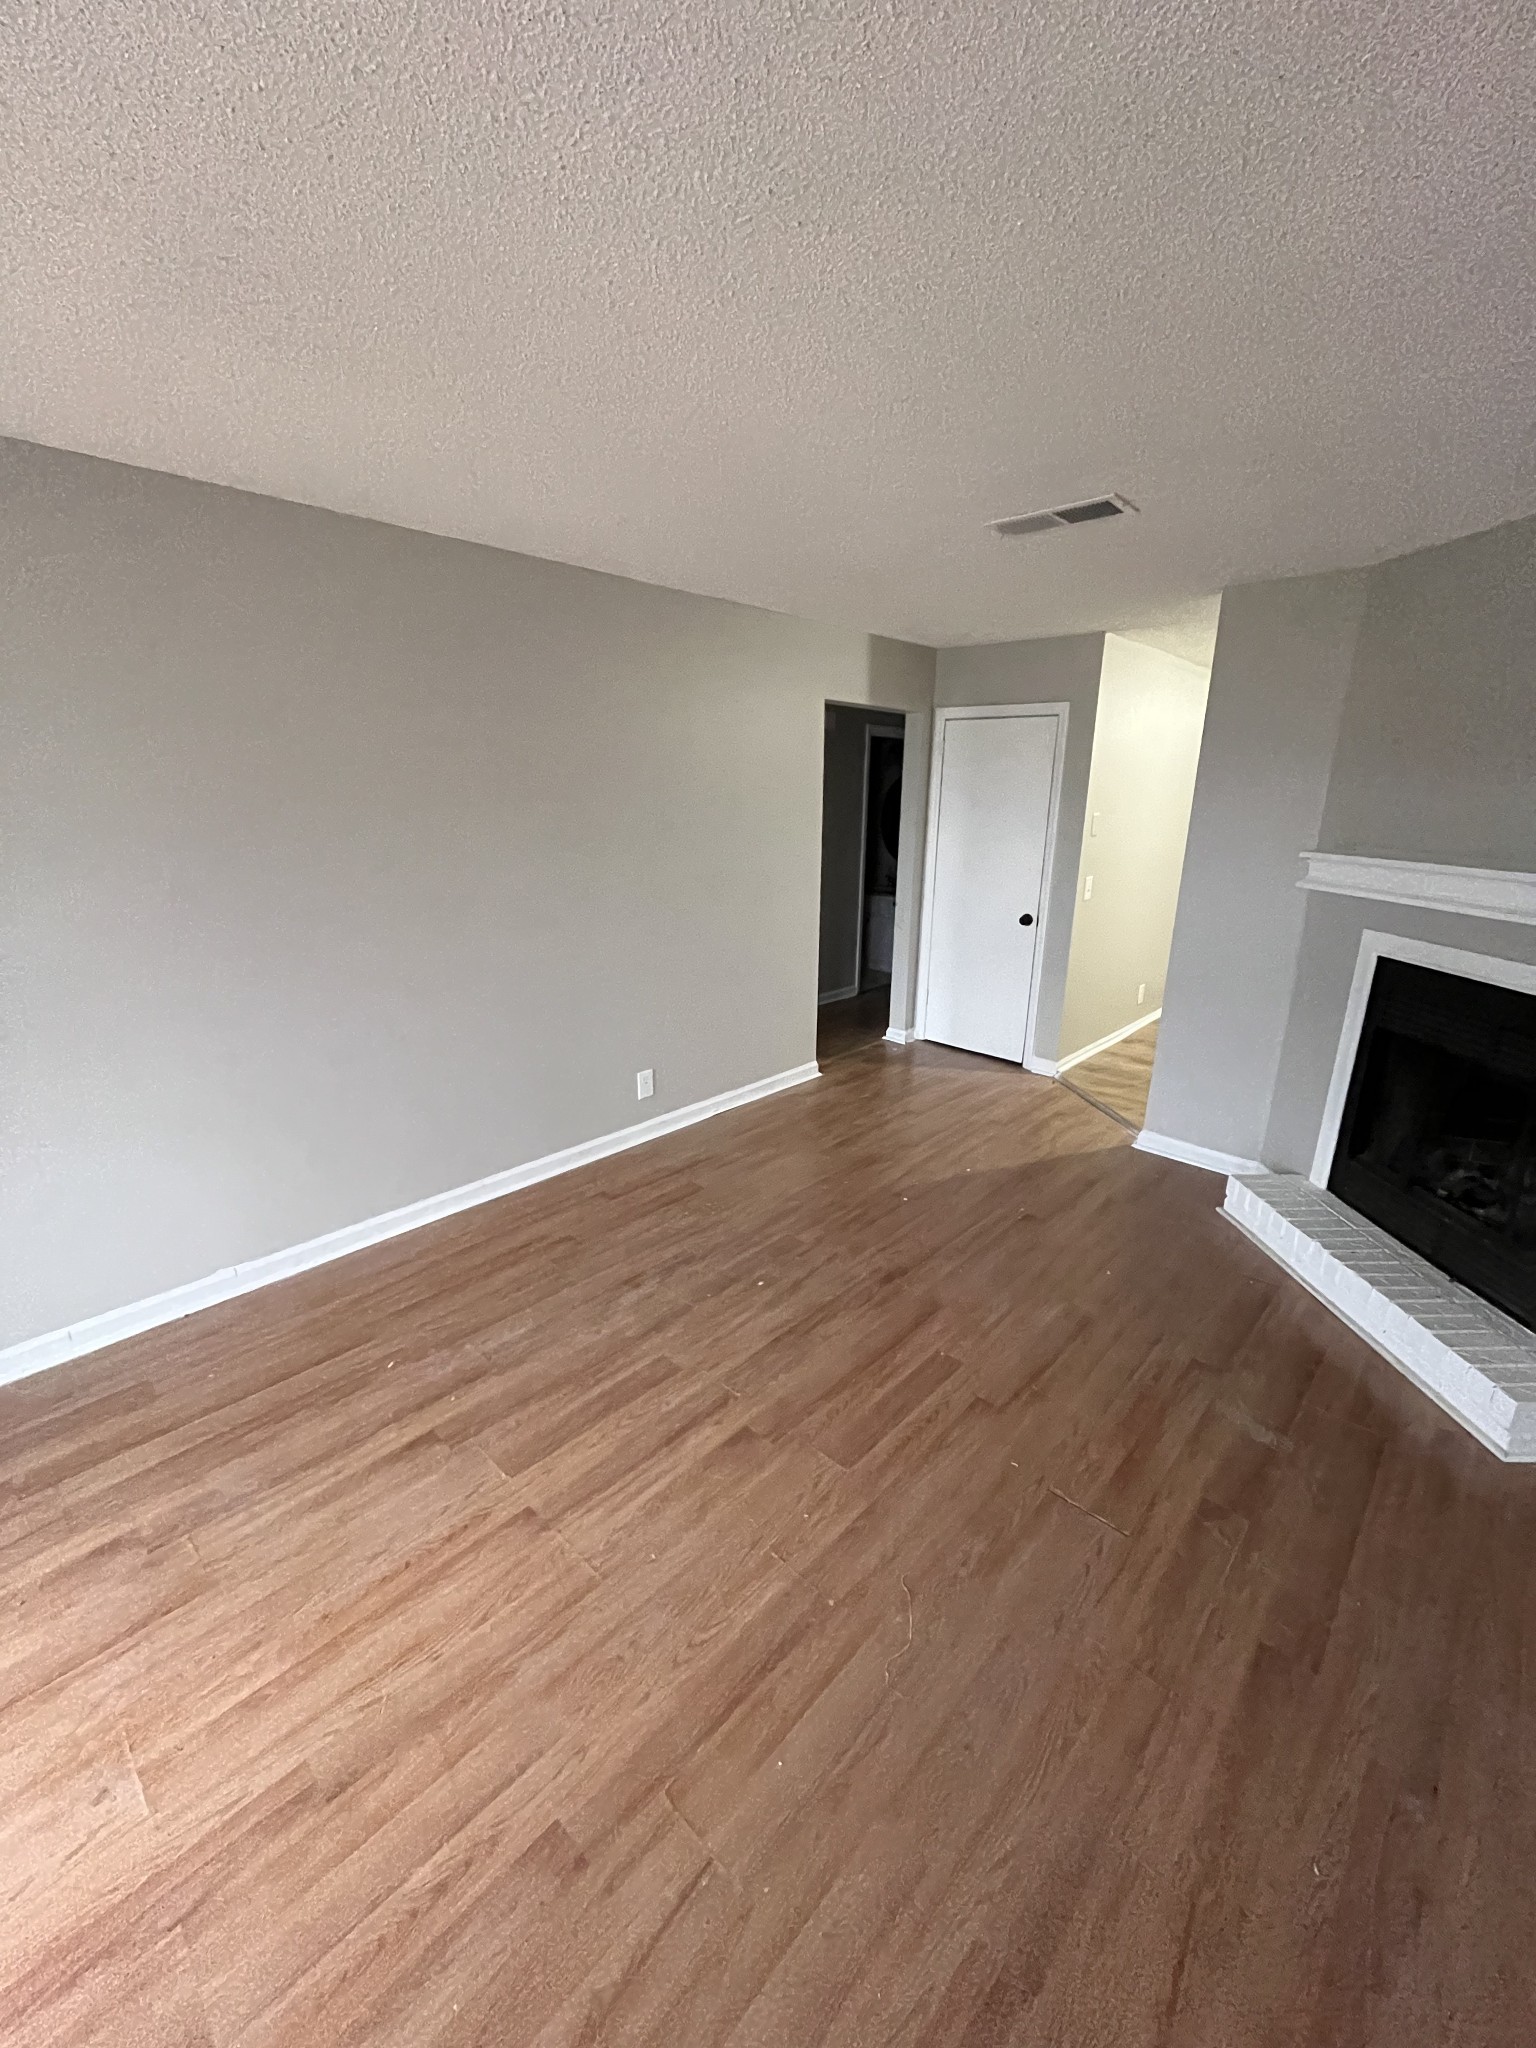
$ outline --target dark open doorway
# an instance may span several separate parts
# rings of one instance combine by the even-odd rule
[[[818,1057],[827,1057],[883,1037],[888,1024],[893,952],[905,720],[899,713],[829,703],[825,720],[819,977]]]

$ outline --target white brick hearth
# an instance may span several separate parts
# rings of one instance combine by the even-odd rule
[[[1266,1174],[1228,1179],[1224,1213],[1495,1453],[1506,1460],[1536,1463],[1536,1336],[1302,1176]]]

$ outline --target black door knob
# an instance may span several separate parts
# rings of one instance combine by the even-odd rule
[[[1019,917],[1019,925],[1026,927],[1031,926],[1034,922],[1034,915],[1026,912]]]

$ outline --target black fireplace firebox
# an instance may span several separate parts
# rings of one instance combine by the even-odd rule
[[[1332,1192],[1442,1270],[1528,1326],[1536,1329],[1536,996],[1384,957],[1376,966],[1329,1181]]]

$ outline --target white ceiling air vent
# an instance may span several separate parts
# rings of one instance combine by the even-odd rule
[[[989,523],[989,530],[1000,537],[1023,537],[1119,517],[1136,511],[1136,507],[1119,494],[1108,494],[1094,498],[1040,511],[998,519]]]

